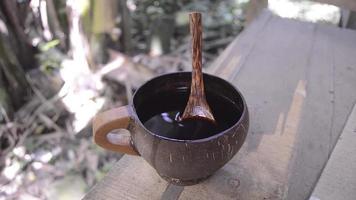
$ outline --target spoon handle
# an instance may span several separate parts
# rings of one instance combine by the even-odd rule
[[[190,118],[198,118],[206,120],[209,120],[215,124],[215,120],[210,108],[206,100],[204,86],[202,70],[202,24],[201,13],[194,12],[189,14],[190,24],[190,30],[192,37],[192,80],[190,93],[187,105],[184,111],[182,116],[182,120]]]
[[[192,78],[191,93],[198,96],[195,97],[205,97],[202,69],[202,26],[201,13],[197,12],[193,12],[189,14],[190,26],[190,30],[192,37],[192,68],[193,66],[192,74]]]

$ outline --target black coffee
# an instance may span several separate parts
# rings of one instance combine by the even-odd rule
[[[187,93],[180,92],[176,92],[166,93],[159,95],[157,95],[144,101],[137,109],[138,115],[141,121],[143,122],[145,127],[152,132],[159,135],[175,139],[188,140],[200,139],[209,137],[227,129],[237,122],[241,115],[241,110],[231,101],[223,97],[208,92],[206,95],[208,103],[211,108],[216,121],[216,125],[208,121],[196,119],[181,121],[178,118],[184,110],[188,97]]]

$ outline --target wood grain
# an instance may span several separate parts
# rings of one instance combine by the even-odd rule
[[[333,104],[332,105],[333,94],[329,92],[333,90],[333,63],[332,46],[333,40],[327,36],[328,31],[323,26],[315,25],[311,52],[308,60],[305,78],[307,85],[305,102],[303,107],[303,111],[301,115],[300,125],[294,146],[297,147],[293,153],[293,158],[290,162],[290,170],[288,184],[288,193],[287,198],[295,199],[300,198],[307,198],[312,190],[318,178],[320,172],[328,159],[328,156],[332,149],[330,136],[332,132]]]
[[[107,150],[124,153],[132,155],[138,155],[137,151],[134,148],[130,143],[130,137],[120,137],[117,144],[113,144],[107,140],[107,134],[116,129],[128,129],[130,124],[133,123],[131,114],[131,110],[129,106],[123,106],[118,108],[113,109],[97,114],[93,120],[93,133],[95,143],[103,148]]]
[[[135,200],[148,199],[153,200],[160,199],[162,194],[168,186],[167,182],[161,179],[154,169],[145,161],[141,157],[125,155],[120,160],[111,170],[102,181],[98,183],[95,187],[93,187],[83,199],[88,200]]]
[[[318,65],[319,70],[311,71],[310,78],[310,90],[314,90],[313,94],[317,94],[315,101],[309,103],[314,105],[307,107],[310,117],[305,119],[306,124],[308,119],[311,127],[319,126],[319,132],[307,132],[304,128],[301,132],[298,146],[304,147],[298,148],[295,154],[295,161],[291,170],[292,173],[289,185],[290,191],[288,197],[300,196],[304,193],[310,195],[311,191],[310,187],[315,185],[321,171],[324,166],[342,131],[348,116],[356,100],[356,92],[351,92],[356,84],[356,58],[353,54],[355,46],[353,45],[356,41],[356,31],[352,30],[336,28],[332,26],[318,25],[316,29],[317,48],[315,48],[311,65],[314,69]],[[320,105],[316,105],[326,101],[330,101],[330,107],[322,110]],[[324,121],[325,116],[330,116],[329,121]],[[332,80],[328,84],[326,80]],[[320,91],[321,85],[324,91]],[[320,112],[319,116],[315,115]],[[330,90],[326,91],[327,87]]]
[[[356,151],[356,139],[355,135],[356,129],[356,104],[351,113],[343,130],[335,148],[325,168],[322,173],[320,178],[312,194],[313,199],[332,200],[336,199],[341,200],[355,199],[356,195],[356,158],[354,155]]]
[[[239,35],[223,52],[208,68],[207,72],[213,75],[217,75],[227,80],[233,80],[236,76],[241,68],[245,63],[253,51],[255,47],[259,42],[261,37],[265,34],[263,31],[269,23],[272,18],[272,14],[266,11],[261,13],[252,24],[251,24],[243,31]]]
[[[215,124],[215,119],[213,115],[210,107],[206,99],[204,83],[202,71],[202,24],[201,13],[195,12],[189,14],[190,24],[190,30],[192,38],[192,79],[190,93],[188,101],[182,116],[182,120],[185,120],[194,118],[198,118],[211,121]]]
[[[195,191],[206,194],[193,199],[210,199],[219,198],[232,199],[236,198],[243,199],[306,199],[310,194],[340,132],[353,103],[356,99],[355,93],[350,93],[352,85],[356,85],[356,75],[354,71],[356,60],[352,55],[356,35],[356,31],[344,30],[330,26],[307,23],[273,17],[262,31],[263,33],[243,63],[238,62],[231,71],[239,70],[234,83],[242,92],[245,96],[251,112],[251,129],[244,147],[232,161],[222,169],[221,173],[200,185],[186,187],[182,194],[180,199],[191,199]],[[230,186],[230,182],[239,182],[239,188]],[[236,58],[232,56],[229,61]],[[225,191],[220,193],[215,191]]]
[[[207,181],[202,184],[185,188],[180,199],[282,199],[288,191],[288,184],[289,163],[292,157],[294,143],[298,134],[298,128],[301,122],[300,118],[305,100],[306,83],[305,78],[308,60],[308,56],[311,52],[314,29],[314,25],[291,20],[287,20],[272,16],[260,30],[262,34],[257,36],[258,40],[249,54],[242,63],[231,64],[232,69],[239,70],[232,83],[239,88],[246,99],[250,113],[251,124],[249,133],[242,148],[232,160]],[[198,192],[205,195],[194,197],[193,194]],[[236,59],[240,54],[233,55],[228,59]],[[251,42],[255,39],[248,37]]]

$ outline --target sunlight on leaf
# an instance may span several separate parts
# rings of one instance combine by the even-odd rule
[[[47,51],[52,48],[58,45],[60,42],[58,39],[54,39],[56,40],[52,40],[44,44],[39,46],[40,50],[43,52]]]

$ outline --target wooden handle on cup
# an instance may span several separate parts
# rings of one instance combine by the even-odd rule
[[[129,106],[125,106],[113,109],[97,114],[93,121],[93,131],[94,139],[95,143],[104,148],[113,151],[120,152],[132,155],[139,155],[133,147],[130,142],[131,138],[119,137],[117,144],[110,143],[107,137],[108,133],[109,133],[115,129],[128,129],[130,124],[133,123],[131,116],[131,110]]]

